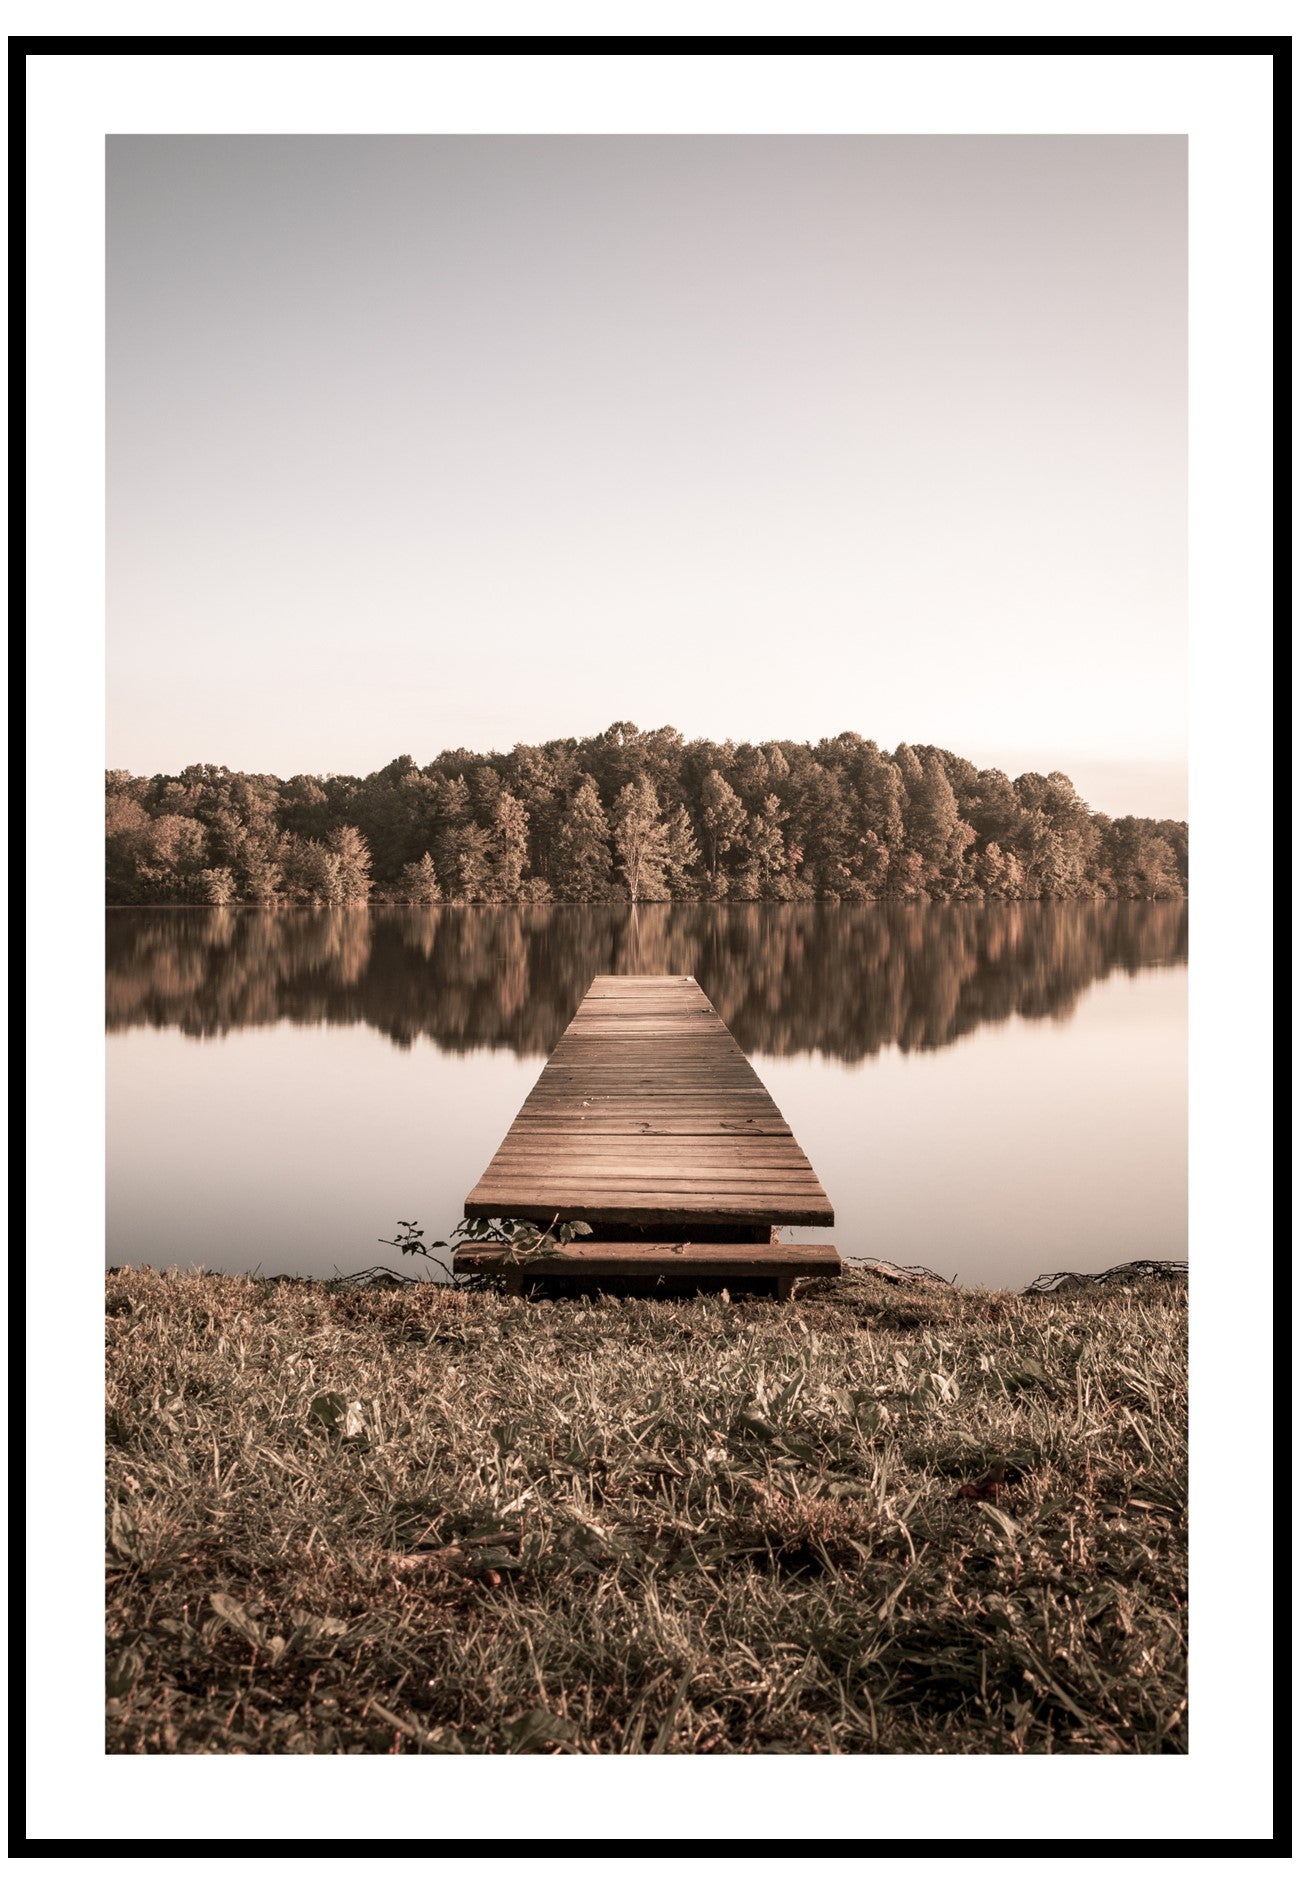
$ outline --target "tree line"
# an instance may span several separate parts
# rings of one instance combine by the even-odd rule
[[[811,901],[1184,897],[1188,888],[1187,823],[1093,813],[1063,773],[1006,775],[931,746],[901,744],[890,753],[852,732],[815,743],[685,741],[672,727],[645,732],[623,721],[595,737],[516,746],[508,755],[449,751],[421,768],[406,754],[366,777],[244,774],[206,763],[147,778],[111,770],[106,777],[106,891],[109,904],[526,905],[684,900]]]

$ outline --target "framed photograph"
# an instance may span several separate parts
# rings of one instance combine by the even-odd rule
[[[1279,1855],[1270,1792],[1270,1667],[1233,1654],[1226,1510],[1270,1502],[1269,1002],[1246,1026],[1230,993],[1269,950],[1272,110],[1289,92],[1289,42],[729,43],[721,47],[346,42],[10,44],[27,77],[30,780],[61,842],[36,848],[29,899],[35,1177],[28,1330],[71,1317],[78,1383],[51,1421],[77,1465],[75,1532],[107,1516],[107,1601],[90,1544],[29,1599],[68,1688],[29,1695],[34,1726],[74,1697],[87,1725],[75,1841],[175,1856],[260,1838],[362,1853],[651,1855],[688,1841],[729,1854],[1085,1854],[1098,1843]],[[425,1795],[374,1765],[355,1795],[330,1770],[271,1758],[448,1758],[432,1839]],[[70,1813],[36,1738],[25,1854],[59,1854]],[[1014,1766],[1075,1756],[1110,1758],[1101,1813],[1065,1765]],[[216,1788],[171,1757],[244,1759]],[[104,933],[66,899],[104,877]],[[103,1249],[105,1342],[83,1272]],[[1027,1801],[1010,1844],[989,1807]],[[28,1486],[36,1520],[67,1495]]]

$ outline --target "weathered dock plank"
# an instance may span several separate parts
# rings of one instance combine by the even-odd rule
[[[780,1299],[789,1298],[798,1277],[839,1276],[842,1262],[834,1246],[747,1243],[618,1243],[585,1241],[561,1244],[557,1252],[521,1264],[501,1242],[468,1242],[459,1249],[455,1265],[458,1273],[489,1273],[505,1277],[519,1291],[536,1277],[577,1279],[615,1276],[647,1285],[686,1278],[753,1283],[773,1281]]]
[[[546,1225],[554,1216],[589,1219],[604,1228],[675,1226],[752,1229],[833,1223],[833,1209],[813,1169],[763,1084],[693,977],[598,977],[593,982],[489,1166],[464,1203],[466,1216],[513,1216]]]

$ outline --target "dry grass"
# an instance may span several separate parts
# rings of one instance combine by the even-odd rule
[[[107,1747],[116,1752],[1171,1752],[1185,1749],[1185,1285],[1157,1280],[1101,1294],[1025,1299],[855,1276],[805,1288],[791,1307],[756,1298],[513,1300],[488,1291],[352,1286],[127,1270],[107,1280],[109,1520]]]

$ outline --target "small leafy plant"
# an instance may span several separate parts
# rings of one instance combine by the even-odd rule
[[[559,1221],[557,1214],[544,1230],[529,1221],[510,1218],[470,1217],[461,1221],[446,1240],[426,1241],[423,1229],[412,1221],[398,1220],[399,1235],[380,1242],[397,1248],[405,1257],[416,1256],[431,1259],[439,1248],[450,1255],[452,1268],[461,1248],[468,1243],[497,1242],[508,1250],[508,1264],[522,1270],[532,1259],[556,1253],[561,1243],[592,1234],[592,1226],[581,1220]]]

